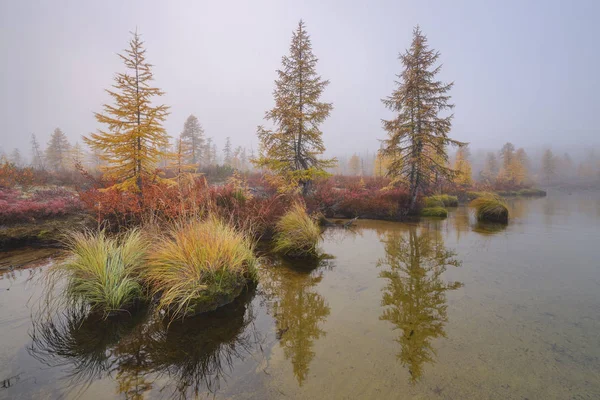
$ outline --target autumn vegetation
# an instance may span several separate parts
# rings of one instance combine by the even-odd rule
[[[470,205],[475,208],[477,220],[480,221],[504,223],[508,223],[509,217],[509,211],[506,202],[498,195],[489,193],[485,193],[471,201]]]
[[[315,219],[308,215],[304,206],[299,203],[295,203],[278,221],[276,227],[276,233],[274,239],[274,251],[290,257],[312,257],[317,256],[318,252],[317,247],[321,234],[321,230]]]
[[[59,299],[71,307],[76,307],[82,304],[89,307],[91,312],[97,312],[105,316],[126,311],[133,306],[136,301],[144,296],[140,276],[146,260],[146,252],[149,246],[147,238],[136,228],[116,236],[109,236],[104,230],[94,231],[72,232],[66,239],[65,245],[69,255],[66,261],[54,265],[50,271],[49,277],[52,288],[60,283],[61,279],[66,280],[66,285]]]
[[[487,192],[513,193],[524,196],[544,195],[533,187],[532,163],[524,149],[507,142],[499,151],[486,154],[484,164],[475,175],[468,143],[452,138],[453,103],[450,95],[453,85],[439,80],[441,54],[430,47],[420,27],[414,29],[411,47],[399,55],[399,72],[390,95],[382,100],[392,117],[381,122],[386,135],[381,141],[381,148],[367,160],[355,152],[346,163],[327,156],[321,128],[335,108],[321,98],[330,83],[317,73],[318,61],[304,22],[300,21],[292,36],[289,53],[282,58],[273,93],[274,106],[264,114],[265,124],[257,129],[259,152],[237,146],[227,137],[221,154],[195,114],[186,118],[180,134],[172,139],[163,126],[170,108],[160,101],[164,93],[154,83],[153,71],[140,36],[136,31],[121,58],[124,68],[107,91],[112,101],[95,114],[99,129],[83,138],[84,145],[70,143],[61,128],[54,129],[45,151],[34,134],[31,139],[31,165],[25,165],[18,150],[0,161],[0,225],[45,220],[76,213],[85,213],[92,221],[84,232],[71,232],[65,245],[71,257],[53,270],[53,276],[67,280],[65,295],[70,303],[82,303],[106,316],[127,308],[140,299],[152,299],[163,313],[175,319],[217,307],[231,300],[256,278],[257,258],[254,250],[258,240],[268,243],[268,248],[289,257],[316,257],[321,231],[316,218],[371,218],[397,221],[420,216],[447,217],[448,209],[470,199],[480,220],[508,221],[508,209],[500,197]],[[560,158],[547,149],[541,160],[542,182],[552,183],[562,168],[577,169],[567,156]],[[594,173],[594,159],[579,167],[581,175]],[[339,173],[344,163],[348,173]]]
[[[254,244],[248,235],[215,216],[211,215],[201,219],[193,219],[189,221],[176,223],[155,245],[148,255],[148,263],[142,274],[144,280],[148,283],[152,296],[160,299],[156,310],[164,310],[173,318],[182,317],[214,309],[233,300],[248,283],[256,279],[256,267],[257,259],[254,253]]]

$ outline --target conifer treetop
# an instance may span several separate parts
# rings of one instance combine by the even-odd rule
[[[382,100],[385,106],[396,114],[392,120],[382,120],[383,126],[389,136],[383,143],[382,155],[389,157],[388,174],[396,181],[409,181],[411,193],[411,209],[415,204],[417,192],[436,182],[439,177],[453,178],[455,171],[448,167],[448,156],[446,148],[449,144],[461,146],[466,144],[449,137],[453,115],[439,115],[453,109],[448,92],[452,89],[453,83],[440,82],[436,77],[442,66],[437,64],[441,53],[429,48],[426,37],[417,25],[413,31],[413,40],[409,49],[398,55],[403,67],[395,82],[396,87],[390,96]]]
[[[310,180],[315,172],[335,165],[335,159],[326,160],[320,157],[325,150],[319,125],[327,118],[333,108],[333,104],[320,101],[321,96],[329,81],[321,78],[316,71],[318,59],[312,51],[312,44],[302,19],[293,33],[288,55],[282,57],[282,68],[278,70],[273,94],[276,105],[265,114],[265,119],[273,123],[274,129],[267,129],[262,126],[257,127],[260,141],[261,157],[254,162],[260,167],[265,167],[277,174],[286,174],[302,183]]]
[[[112,89],[106,90],[113,100],[113,104],[104,104],[102,113],[94,113],[98,122],[106,126],[106,130],[100,129],[84,139],[91,148],[99,153],[107,165],[102,167],[107,177],[117,181],[120,188],[128,190],[141,191],[143,180],[154,174],[159,159],[166,156],[163,150],[168,146],[168,136],[162,125],[168,114],[168,107],[164,105],[153,105],[153,100],[165,93],[150,84],[154,78],[151,69],[152,65],[146,61],[146,53],[139,34],[135,32],[126,50],[120,56],[128,71],[116,74]]]

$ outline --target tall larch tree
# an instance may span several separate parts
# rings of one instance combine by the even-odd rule
[[[52,134],[46,150],[46,161],[49,168],[55,171],[62,171],[68,166],[69,162],[70,145],[66,136],[60,128],[56,128]]]
[[[361,160],[359,156],[355,153],[356,154],[353,154],[349,161],[348,165],[350,172],[351,175],[355,175],[356,176],[360,174],[361,170]]]
[[[482,182],[487,184],[491,184],[495,182],[498,175],[499,170],[498,161],[496,155],[492,152],[487,153],[487,154],[484,166],[480,174],[480,178]]]
[[[513,178],[513,183],[518,186],[525,184],[528,180],[529,159],[524,149],[520,148],[516,151],[510,167],[511,171],[511,175]]]
[[[184,157],[186,163],[197,166],[201,161],[203,157],[204,141],[204,131],[197,117],[193,115],[190,115],[185,122],[183,130],[180,136],[182,143],[181,147],[185,150]]]
[[[546,149],[543,154],[542,159],[542,173],[545,181],[548,185],[556,175],[556,159],[553,153],[550,149]]]
[[[265,119],[273,123],[274,129],[267,129],[262,126],[258,126],[258,136],[261,143],[262,155],[255,163],[258,167],[264,167],[293,185],[299,184],[304,194],[308,193],[310,182],[317,176],[325,174],[325,169],[333,167],[337,160],[322,158],[325,148],[322,138],[322,132],[319,127],[327,118],[333,108],[333,104],[320,101],[321,96],[329,81],[321,78],[316,71],[318,59],[313,53],[311,42],[302,19],[292,37],[289,55],[282,58],[282,69],[277,71],[278,77],[275,82],[274,98],[276,106],[265,113]]]
[[[31,139],[31,149],[32,163],[32,167],[37,170],[45,170],[45,161],[43,152],[37,139],[35,134],[32,134]]]
[[[502,164],[498,174],[497,180],[502,183],[514,183],[514,178],[512,174],[512,167],[515,163],[513,161],[515,157],[515,148],[513,144],[509,142],[507,142],[500,151],[500,157],[502,161]]]
[[[168,107],[164,105],[154,105],[152,100],[163,95],[161,90],[150,85],[153,78],[150,64],[146,61],[146,52],[139,35],[135,32],[124,54],[118,54],[128,71],[116,74],[114,88],[107,91],[114,101],[114,105],[104,104],[104,113],[95,113],[98,123],[106,125],[106,130],[101,129],[85,138],[86,143],[93,149],[98,150],[107,165],[102,167],[107,177],[116,180],[118,188],[142,193],[144,181],[152,176],[160,158],[164,156],[163,150],[168,144],[168,136],[162,125],[168,114]]]
[[[233,153],[232,152],[232,146],[230,138],[231,137],[227,137],[225,143],[223,150],[224,160],[224,164],[227,165],[231,166]]]
[[[469,159],[469,152],[467,146],[462,146],[457,151],[454,165],[454,169],[457,173],[454,182],[458,185],[465,187],[471,186],[472,182],[472,168]]]
[[[426,37],[417,26],[413,31],[413,39],[411,47],[398,56],[404,67],[396,82],[397,87],[390,96],[382,100],[386,107],[396,114],[393,119],[381,121],[389,136],[383,143],[382,154],[391,158],[388,174],[396,182],[403,181],[408,183],[410,194],[409,211],[414,212],[417,205],[417,196],[435,184],[439,178],[454,178],[455,172],[448,165],[447,145],[464,145],[464,143],[449,138],[453,115],[440,116],[453,108],[448,94],[454,83],[446,84],[436,79],[442,65],[435,66],[441,54],[428,46]]]

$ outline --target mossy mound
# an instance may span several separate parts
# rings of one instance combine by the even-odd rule
[[[476,216],[478,221],[494,222],[501,223],[508,223],[509,215],[508,207],[504,200],[502,200],[500,196],[492,194],[487,194],[473,200],[470,204],[471,206],[476,208]]]
[[[159,299],[156,310],[164,310],[169,319],[175,319],[210,311],[233,301],[247,284],[257,279],[256,265],[258,261],[254,253],[254,244],[248,235],[213,215],[209,215],[205,220],[197,219],[176,223],[150,250],[147,258],[148,264],[141,274],[145,282],[149,285],[152,297]]]
[[[430,196],[425,198],[425,204],[426,208],[443,207],[458,207],[458,197],[445,194],[441,194],[437,195]]]
[[[421,209],[421,210],[419,215],[423,217],[431,217],[446,218],[448,214],[448,212],[445,208],[441,207],[428,207]]]
[[[274,246],[273,251],[289,257],[308,258],[316,257],[318,255],[317,246],[321,236],[321,231],[317,222],[308,215],[304,206],[298,203],[293,205],[289,211],[281,217],[276,226],[276,233],[274,237]]]

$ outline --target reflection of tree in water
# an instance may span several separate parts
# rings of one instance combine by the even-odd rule
[[[456,235],[456,241],[459,242],[461,237],[461,234],[470,232],[471,228],[471,223],[470,212],[468,207],[463,207],[459,207],[452,213],[451,218],[454,224],[454,228]]]
[[[387,280],[383,293],[382,304],[385,308],[380,318],[390,322],[402,331],[396,340],[400,345],[400,352],[397,356],[403,366],[407,366],[413,383],[419,379],[423,372],[423,363],[434,361],[435,352],[431,343],[432,339],[445,336],[444,326],[448,320],[447,316],[446,291],[456,289],[462,286],[460,282],[447,283],[442,280],[441,276],[448,266],[460,266],[460,261],[454,258],[456,253],[445,249],[440,233],[423,230],[419,235],[416,227],[410,227],[407,233],[391,232],[383,239],[386,255],[378,265],[385,268],[379,276]]]
[[[181,322],[174,322],[167,328],[163,322],[154,319],[143,311],[126,318],[110,318],[103,321],[86,314],[84,310],[72,311],[59,318],[34,321],[31,345],[28,349],[29,353],[44,364],[53,367],[59,366],[66,367],[71,388],[80,388],[81,393],[95,380],[110,376],[118,382],[117,391],[131,399],[140,399],[153,388],[155,379],[166,376],[168,380],[160,393],[168,393],[172,387],[171,397],[189,398],[199,396],[203,391],[214,392],[218,390],[222,379],[232,370],[234,361],[244,358],[251,350],[257,338],[245,329],[255,320],[250,304],[254,291],[249,291],[232,303],[216,311],[189,318]]]
[[[283,349],[285,358],[291,361],[294,373],[299,384],[303,384],[307,377],[310,363],[316,354],[312,349],[314,341],[326,334],[319,326],[330,313],[330,309],[324,298],[313,289],[322,279],[322,273],[327,264],[325,260],[315,261],[316,265],[308,265],[298,266],[278,260],[265,270],[265,277],[261,280],[265,298],[268,302],[268,307],[276,322],[276,330],[280,345]]]

